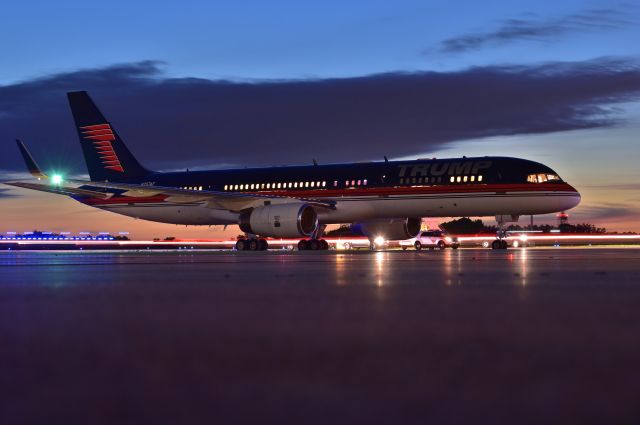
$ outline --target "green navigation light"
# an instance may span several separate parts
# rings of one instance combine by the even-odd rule
[[[53,174],[51,177],[51,183],[55,185],[61,185],[63,181],[63,177],[59,174]]]

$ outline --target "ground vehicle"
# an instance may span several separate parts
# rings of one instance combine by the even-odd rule
[[[435,249],[433,248],[444,249],[450,247],[456,250],[459,246],[458,238],[454,237],[448,236],[441,230],[432,230],[430,231],[422,231],[417,237],[405,240],[399,242],[400,247],[404,250],[410,247],[420,250],[424,248]]]

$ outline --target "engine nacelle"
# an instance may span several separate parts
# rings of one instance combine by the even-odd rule
[[[380,236],[387,240],[403,240],[415,237],[419,234],[421,227],[421,218],[407,218],[405,219],[393,219],[369,221],[358,223],[354,223],[351,227],[353,231],[364,235],[371,239]]]
[[[318,221],[317,214],[313,207],[307,204],[301,203],[291,203],[287,204],[268,205],[261,207],[255,208],[240,215],[240,229],[245,232],[258,235],[265,237],[279,237],[288,238],[307,237],[312,235],[316,230],[318,226]]]

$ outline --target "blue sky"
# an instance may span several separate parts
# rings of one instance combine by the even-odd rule
[[[156,168],[169,168],[177,152],[139,152],[144,145],[141,128],[162,120],[164,134],[177,128],[185,134],[184,166],[260,165],[265,156],[258,143],[240,156],[231,149],[256,135],[239,132],[244,139],[233,140],[232,116],[255,103],[251,98],[282,90],[284,98],[295,100],[281,105],[284,111],[301,111],[292,123],[306,122],[305,110],[295,103],[305,92],[338,93],[327,98],[315,94],[308,102],[325,102],[325,109],[308,108],[309,113],[326,114],[332,100],[348,106],[355,94],[383,100],[383,94],[366,91],[369,86],[397,88],[389,96],[400,99],[415,82],[424,101],[411,98],[396,105],[409,111],[407,121],[401,114],[389,119],[387,127],[374,129],[387,139],[377,140],[363,128],[349,128],[349,119],[310,123],[315,132],[344,145],[337,135],[352,134],[355,149],[342,151],[332,148],[312,155],[324,161],[375,159],[385,153],[392,157],[483,155],[512,155],[546,162],[584,193],[583,202],[574,212],[577,218],[618,230],[640,230],[637,159],[640,155],[637,141],[640,127],[640,20],[640,7],[633,2],[577,1],[471,1],[443,2],[370,0],[306,2],[295,1],[61,2],[26,1],[3,4],[0,32],[0,137],[11,141],[15,136],[24,137],[35,153],[58,162],[81,163],[63,92],[70,89],[89,89],[125,136],[132,149]],[[297,151],[291,140],[323,140],[316,134],[305,134],[305,126],[288,135],[278,125],[261,122],[255,111],[239,121],[256,124],[265,139],[278,141],[292,156],[284,163],[306,162],[307,150]],[[28,200],[44,196],[61,213],[50,221],[52,228],[64,225],[65,212],[73,208],[82,217],[84,208],[42,195],[20,194]],[[26,223],[37,218],[20,216],[14,198],[0,192],[0,202],[8,223]],[[228,88],[218,80],[233,81],[231,92],[245,96],[220,114],[212,99]],[[17,153],[6,145],[0,147],[0,171],[16,173]],[[145,235],[162,236],[163,225],[129,224],[125,218],[111,219],[119,229],[138,226]],[[207,134],[198,134],[188,119],[201,115],[210,119]],[[201,148],[201,140],[220,129],[214,156]],[[172,109],[157,112],[162,119],[146,113],[150,105],[169,103]],[[363,112],[364,119],[376,120],[380,111]],[[209,95],[199,98],[185,94],[200,92],[203,86]],[[86,212],[87,224],[103,212]],[[172,107],[172,100],[185,109]],[[257,92],[245,95],[248,87]],[[432,92],[437,101],[428,102]],[[527,90],[516,91],[519,83]]]
[[[150,59],[165,61],[168,75],[213,78],[294,78],[351,76],[402,70],[446,70],[497,63],[528,63],[544,61],[579,61],[601,56],[635,56],[639,54],[640,45],[631,41],[640,39],[639,8],[631,3],[598,1],[540,1],[536,2],[492,1],[427,2],[421,1],[325,1],[319,2],[279,1],[183,1],[179,2],[125,1],[96,2],[78,1],[45,2],[28,0],[3,4],[3,24],[0,30],[4,66],[0,71],[0,82],[7,83],[54,73]],[[616,10],[615,19],[629,23],[602,30],[583,28],[561,34],[554,38],[507,43],[458,54],[426,53],[428,49],[447,39],[469,33],[492,31],[509,19],[526,19],[544,23],[582,13],[603,10]]]

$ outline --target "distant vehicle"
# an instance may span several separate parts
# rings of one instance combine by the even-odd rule
[[[414,238],[403,240],[399,242],[400,247],[404,250],[410,247],[420,250],[424,248],[433,249],[437,248],[442,250],[448,247],[456,250],[459,246],[459,242],[457,238],[448,236],[443,232],[439,230],[433,230],[431,231],[424,231]]]

